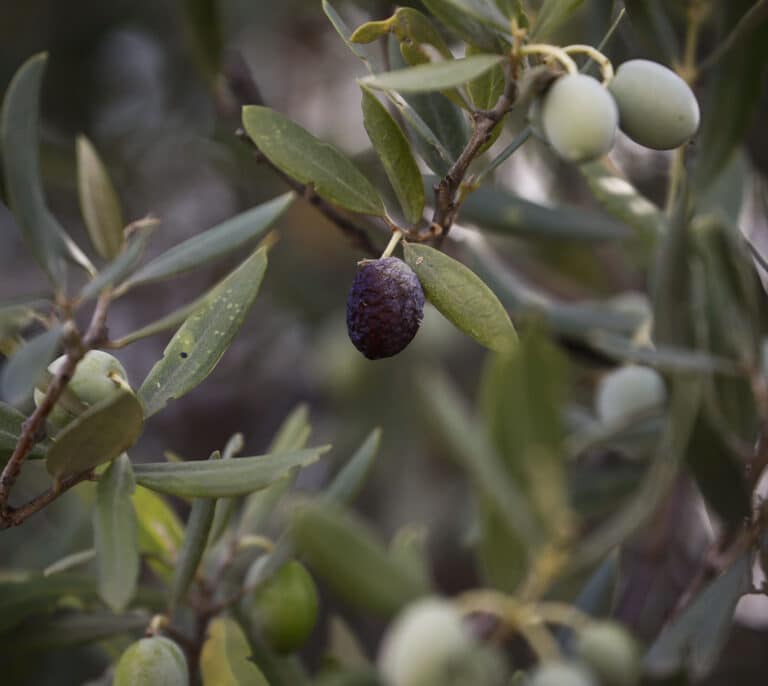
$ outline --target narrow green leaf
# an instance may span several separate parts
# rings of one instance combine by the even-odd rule
[[[4,97],[0,126],[0,147],[2,151],[7,198],[11,209],[23,233],[24,238],[34,256],[55,285],[61,285],[64,275],[63,258],[70,259],[92,273],[93,267],[88,259],[71,240],[47,207],[40,176],[38,133],[39,125],[39,109],[41,85],[48,55],[42,53],[29,58],[16,73]]]
[[[265,525],[268,518],[293,481],[294,474],[290,474],[283,479],[275,482],[266,488],[247,497],[244,504],[238,528],[240,535],[259,533]],[[308,407],[304,404],[300,404],[285,418],[274,437],[268,449],[267,453],[277,453],[304,449],[311,434],[311,429]]]
[[[467,91],[473,104],[477,109],[486,110],[492,109],[503,93],[506,83],[504,72],[501,66],[497,65],[487,72],[467,83]],[[467,51],[467,56],[478,54],[475,50],[470,47]],[[496,127],[499,132],[501,127]]]
[[[55,356],[62,334],[62,326],[56,326],[31,339],[18,349],[3,367],[0,377],[0,385],[4,396],[12,405],[18,405],[31,398],[35,386],[43,377],[49,364]]]
[[[429,588],[431,584],[431,576],[427,548],[427,541],[428,529],[421,525],[410,524],[402,527],[396,532],[389,545],[389,553],[395,562],[407,569],[412,577],[419,580],[420,585],[424,588]]]
[[[190,316],[178,330],[165,349],[163,358],[153,366],[138,392],[147,418],[164,407],[170,399],[178,399],[201,383],[213,370],[234,338],[257,294],[267,265],[267,248],[261,248],[254,253],[215,288],[208,295],[204,304]]]
[[[10,456],[13,452],[15,448],[22,431],[22,426],[26,418],[23,414],[14,408],[4,403],[0,403],[0,464],[4,463]],[[33,447],[28,456],[30,458],[44,458],[47,450],[47,443],[36,443]]]
[[[30,307],[20,304],[18,305],[11,305],[0,308],[0,339],[15,335],[31,323],[35,317],[35,311]]]
[[[369,181],[340,150],[330,144],[320,141],[304,129],[277,112],[268,108],[259,106],[248,106],[243,109],[243,125],[249,136],[264,155],[280,170],[304,184],[311,184],[317,194],[329,201],[353,212],[379,216],[384,215],[384,208],[380,197]]]
[[[400,203],[406,219],[414,225],[422,218],[425,200],[421,174],[411,152],[411,148],[405,136],[389,112],[369,90],[362,88],[362,107],[366,131],[381,161],[390,182]]]
[[[528,201],[510,192],[490,187],[482,187],[467,196],[461,207],[461,219],[477,224],[483,230],[501,235],[513,237],[586,241],[616,240],[628,237],[629,233],[625,225],[598,213],[575,206],[564,206],[553,208]]]
[[[353,513],[337,504],[317,501],[303,504],[292,511],[289,527],[290,536],[296,547],[313,570],[320,575],[334,592],[357,607],[382,615],[391,615],[406,603],[428,591],[411,571],[393,560],[383,545],[365,523]],[[337,551],[345,551],[342,556]]]
[[[429,417],[434,423],[449,454],[468,475],[483,498],[487,500],[498,513],[507,528],[528,546],[534,547],[542,542],[540,527],[531,513],[525,493],[509,475],[505,469],[501,459],[490,442],[486,433],[469,418],[456,389],[442,374],[434,371],[420,375],[418,388],[424,401],[424,407]]]
[[[159,492],[186,497],[222,497],[243,495],[264,488],[289,473],[293,468],[312,464],[328,450],[328,446],[253,457],[241,457],[225,461],[200,461],[165,463],[148,463],[134,465],[134,472],[138,484]]]
[[[0,579],[0,632],[4,632],[14,627],[30,616],[52,610],[63,596],[73,596],[86,601],[97,600],[97,590],[93,578],[77,575],[59,574],[48,577],[36,574],[22,574],[18,579]]]
[[[461,85],[478,77],[500,64],[505,59],[497,55],[477,55],[455,60],[430,63],[370,76],[363,78],[360,82],[365,86],[380,90],[393,90],[406,93],[440,91]]]
[[[376,67],[377,61],[372,53],[359,45],[353,43],[350,39],[351,32],[349,28],[331,4],[326,0],[322,0],[322,6],[324,12],[334,28],[351,52],[363,62],[371,72],[377,71]]]
[[[121,204],[105,166],[92,144],[83,134],[76,139],[76,148],[80,207],[92,244],[101,257],[108,260],[114,260],[122,249],[124,242],[123,230],[125,225]]]
[[[97,571],[99,590],[102,600],[116,613],[122,612],[132,600],[137,586],[139,570],[139,557],[136,514],[131,497],[136,487],[130,459],[124,452],[114,460],[100,478],[96,494],[96,504],[93,511],[94,543],[97,555]]]
[[[65,610],[49,616],[31,618],[15,631],[12,637],[4,637],[4,646],[15,655],[45,654],[57,649],[86,644],[93,644],[115,636],[126,634],[135,635],[145,629],[150,619],[146,612],[134,612],[118,615],[105,611],[93,610],[85,612]]]
[[[667,222],[660,208],[643,196],[625,179],[620,176],[604,162],[599,161],[580,165],[579,169],[585,177],[596,200],[608,214],[634,228],[645,243],[652,244],[656,237],[666,230]]]
[[[479,571],[485,584],[504,592],[514,594],[517,590],[530,564],[530,554],[525,541],[517,532],[507,524],[504,516],[488,497],[478,492],[477,517],[478,533],[474,548]]]
[[[129,275],[137,266],[143,255],[150,236],[158,223],[154,220],[146,220],[136,224],[134,232],[128,244],[122,252],[83,287],[79,297],[84,301],[95,297],[108,288],[113,287]]]
[[[350,503],[360,491],[372,467],[374,459],[379,449],[381,440],[381,428],[376,428],[369,434],[361,445],[334,478],[326,490],[326,497],[334,501],[342,503]]]
[[[194,577],[205,552],[213,522],[217,498],[195,498],[192,502],[190,513],[187,521],[183,543],[175,563],[169,594],[169,601],[171,608],[177,607],[186,594],[188,588]],[[216,450],[209,458],[209,463],[221,459],[221,453]]]
[[[562,445],[564,434],[561,418],[561,413],[567,399],[567,364],[560,351],[532,326],[511,353],[489,358],[481,389],[482,407],[488,430],[508,474],[526,495],[544,528],[554,537],[571,523],[566,484]]]
[[[216,503],[213,522],[211,526],[208,542],[209,547],[220,538],[227,528],[238,503],[238,498],[219,498]],[[235,433],[227,442],[222,453],[222,459],[227,460],[232,459],[244,449],[244,438],[242,433]]]
[[[441,252],[425,245],[406,243],[404,247],[405,260],[417,275],[428,299],[454,325],[482,345],[498,352],[511,351],[517,340],[517,336],[508,314],[495,295],[481,279],[465,266]]]
[[[207,630],[208,637],[203,645],[200,657],[200,669],[203,686],[269,686],[267,680],[252,659],[252,652],[244,633],[236,621],[225,616],[211,620]]]
[[[138,544],[141,554],[150,557],[150,565],[158,559],[163,565],[155,564],[152,568],[166,578],[167,573],[176,558],[184,536],[184,528],[177,514],[161,496],[146,488],[139,486],[135,490],[132,496],[134,508],[137,514],[138,532]]]
[[[278,220],[295,199],[295,194],[290,192],[257,206],[181,243],[151,261],[136,272],[121,289],[126,290],[137,285],[151,283],[186,272],[204,264],[212,262],[240,248],[249,242],[264,235],[274,222]]]
[[[694,173],[694,182],[698,190],[704,194],[733,156],[752,122],[757,109],[768,58],[768,13],[764,12],[750,34],[741,40],[738,49],[727,53],[714,70],[708,83],[708,97],[702,104],[702,122],[697,148],[702,151],[697,158]],[[723,8],[727,27],[735,26],[740,18],[755,4],[752,0],[737,0],[725,4]]]
[[[454,0],[423,0],[423,3],[430,13],[434,16],[446,27],[467,43],[477,48],[491,52],[502,50],[503,43],[500,39],[497,31],[486,26],[468,13],[467,6]]]
[[[46,466],[51,475],[58,478],[65,475],[84,471],[114,459],[133,445],[141,434],[143,427],[142,408],[135,395],[129,391],[121,391],[113,396],[90,407],[58,433],[49,450],[46,459]]]
[[[191,39],[197,61],[205,75],[212,82],[220,76],[222,56],[224,45],[224,28],[222,18],[222,10],[217,0],[184,0],[183,5],[185,23],[187,28],[187,34]]]
[[[684,668],[693,680],[698,681],[707,675],[715,665],[729,635],[737,602],[751,588],[752,576],[752,554],[745,554],[740,557],[720,576],[708,585],[683,613],[679,615],[665,628],[652,645],[644,660],[644,666],[647,672],[654,676],[668,676]]]
[[[536,17],[531,34],[531,40],[540,41],[547,39],[563,25],[580,6],[584,0],[544,0],[544,1]]]
[[[444,0],[444,4],[453,6],[456,10],[496,31],[509,34],[510,25],[493,0]]]
[[[46,567],[41,574],[45,577],[71,570],[72,568],[86,564],[95,559],[97,552],[94,548],[91,548],[67,555]]]

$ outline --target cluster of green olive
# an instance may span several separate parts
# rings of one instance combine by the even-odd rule
[[[560,157],[571,162],[585,162],[605,155],[612,149],[618,128],[638,144],[657,150],[673,149],[687,142],[697,131],[700,119],[699,107],[695,96],[688,84],[673,71],[658,63],[642,59],[635,59],[622,64],[613,76],[611,68],[603,83],[589,75],[578,73],[569,73],[559,77],[533,105],[529,115],[535,132],[546,140]]]
[[[406,607],[392,623],[383,639],[378,659],[379,669],[388,686],[445,686],[449,684],[473,684],[477,686],[492,686],[508,682],[507,672],[499,655],[482,645],[468,629],[461,612],[455,604],[446,599],[428,597],[416,601]],[[568,660],[544,662],[533,671],[525,683],[531,686],[637,686],[641,673],[639,650],[634,640],[622,626],[612,621],[596,621],[579,631],[573,657]]]

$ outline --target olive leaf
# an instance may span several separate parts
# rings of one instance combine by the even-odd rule
[[[81,135],[76,138],[76,148],[79,196],[81,211],[93,246],[101,257],[112,261],[121,251],[124,243],[123,229],[125,224],[119,198],[103,163],[91,142],[85,136]]]
[[[139,555],[137,537],[137,521],[132,498],[136,486],[129,457],[124,453],[114,460],[100,478],[96,492],[96,503],[93,513],[93,521],[99,593],[104,602],[116,613],[122,612],[129,605],[137,586],[139,570]]]
[[[120,389],[112,396],[90,407],[78,416],[58,433],[46,456],[46,464],[49,474],[58,478],[68,474],[78,473],[112,460],[128,449],[138,440],[143,428],[143,418],[142,407],[133,392]]]
[[[424,64],[365,77],[361,81],[362,85],[379,90],[393,90],[406,93],[419,93],[435,91],[441,91],[460,85],[477,78],[501,63],[505,59],[497,55],[476,55],[467,58]]]
[[[544,1],[536,17],[531,34],[531,40],[542,41],[549,37],[563,25],[580,6],[584,0],[544,0]]]
[[[151,463],[138,464],[134,466],[135,477],[138,484],[159,492],[185,497],[211,498],[243,495],[265,488],[297,467],[306,466],[315,462],[328,450],[329,446],[251,457],[240,457],[230,460]]]
[[[163,357],[152,368],[139,389],[138,395],[144,406],[145,416],[149,417],[165,406],[170,399],[178,399],[201,383],[213,370],[234,338],[257,294],[267,265],[267,250],[264,246],[256,251],[206,296],[206,302],[199,309],[195,310],[178,330],[165,349]]]
[[[252,659],[252,650],[239,624],[231,618],[221,617],[212,620],[208,626],[207,635],[208,637],[203,645],[200,657],[200,668],[203,686],[239,686],[243,684],[254,686],[269,686],[267,680]]]
[[[338,34],[346,45],[354,55],[360,59],[372,73],[378,70],[377,68],[378,62],[373,52],[360,45],[353,43],[350,38],[352,33],[346,24],[328,0],[322,0],[323,11]]]
[[[97,551],[93,547],[85,550],[80,551],[66,555],[48,566],[43,571],[43,576],[46,577],[56,574],[69,571],[75,567],[87,564],[96,558]]]
[[[217,503],[217,498],[195,498],[192,503],[186,526],[183,542],[175,563],[169,593],[169,601],[171,608],[175,608],[184,597],[202,559],[206,549]],[[221,454],[218,450],[209,456],[209,461],[221,460]]]
[[[292,203],[296,197],[294,193],[289,192],[244,212],[175,246],[140,268],[121,288],[122,293],[138,285],[151,283],[187,272],[199,266],[213,262],[242,247],[249,242],[263,236],[273,223],[278,220]]]
[[[326,491],[325,496],[331,500],[343,503],[350,503],[360,491],[372,467],[374,459],[379,449],[381,440],[381,429],[375,427],[334,478]]]
[[[368,526],[351,511],[336,503],[315,501],[304,503],[296,507],[290,516],[289,535],[295,546],[310,566],[334,592],[357,607],[382,615],[391,615],[406,603],[429,591],[409,567],[395,561]],[[337,554],[342,549],[345,555]]]
[[[499,37],[499,31],[497,27],[491,28],[486,21],[479,20],[472,13],[472,9],[477,12],[478,3],[473,0],[470,10],[470,5],[452,0],[423,0],[424,5],[434,17],[464,41],[473,46],[489,52],[500,51],[503,44]],[[506,21],[501,28],[507,29]]]
[[[13,452],[23,429],[23,424],[26,418],[23,414],[14,408],[4,403],[0,403],[0,464],[4,463],[10,456]],[[44,458],[47,450],[48,442],[36,443],[29,452],[28,458]]]
[[[35,258],[43,268],[55,286],[59,286],[63,282],[64,270],[62,258],[69,259],[91,273],[95,271],[87,257],[72,241],[47,207],[40,177],[38,138],[40,92],[48,54],[42,53],[28,59],[17,71],[6,92],[0,117],[0,148],[2,152],[6,190],[9,205],[22,231],[23,236]]]
[[[137,517],[138,531],[138,545],[140,553],[145,556],[150,567],[162,580],[169,581],[173,564],[176,558],[184,537],[184,528],[177,514],[164,499],[149,489],[139,486],[133,491],[132,500]]]
[[[440,312],[458,328],[484,346],[496,351],[502,352],[511,350],[518,339],[508,314],[495,295],[481,279],[464,265],[439,251],[422,244],[406,243],[404,247],[405,260],[417,275],[427,297]]]
[[[413,224],[417,223],[422,217],[425,201],[423,185],[421,175],[406,137],[386,108],[369,90],[362,87],[362,107],[366,131],[379,157],[404,213],[406,219]]]
[[[51,362],[55,355],[63,334],[62,326],[55,326],[47,331],[43,332],[22,345],[9,359],[3,368],[0,377],[0,387],[5,398],[13,405],[21,404],[32,396],[34,388],[45,375],[47,366]]]
[[[380,197],[369,181],[342,152],[330,144],[320,141],[300,126],[273,110],[260,106],[248,106],[243,109],[243,126],[251,139],[272,164],[288,175],[304,184],[312,184],[314,191],[323,198],[348,210],[359,213],[380,216],[384,215],[384,207]]]

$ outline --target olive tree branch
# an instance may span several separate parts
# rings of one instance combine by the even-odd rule
[[[517,99],[518,91],[517,82],[508,76],[504,91],[494,106],[489,110],[472,111],[473,131],[469,141],[447,173],[434,187],[435,205],[432,220],[432,226],[439,234],[437,239],[438,245],[448,233],[459,211],[462,198],[456,198],[471,163],[490,138],[494,129],[512,107]]]
[[[23,464],[34,444],[37,435],[71,378],[77,365],[88,351],[106,339],[106,316],[112,293],[106,289],[98,299],[86,334],[81,338],[78,331],[70,321],[69,341],[65,360],[50,382],[41,403],[23,424],[21,433],[11,456],[0,474],[0,528],[6,528],[20,524],[29,516],[48,504],[66,490],[87,477],[90,472],[68,477],[55,483],[51,489],[21,508],[16,510],[8,505],[10,493],[21,471]]]
[[[341,212],[317,194],[311,184],[303,184],[284,172],[272,163],[259,149],[254,142],[243,129],[239,128],[236,132],[237,136],[251,146],[258,162],[265,164],[291,188],[299,195],[316,208],[328,219],[338,227],[350,240],[354,245],[372,257],[378,257],[380,252],[373,243],[367,233]]]

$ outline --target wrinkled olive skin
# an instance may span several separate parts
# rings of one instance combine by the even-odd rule
[[[568,74],[557,79],[543,97],[541,105],[541,122],[546,138],[557,154],[566,161],[581,163],[596,159],[608,153],[613,147],[618,126],[618,109],[611,94],[594,78],[581,74]]]
[[[117,376],[127,384],[127,374],[121,363],[113,356],[108,353],[98,350],[90,350],[78,364],[73,375],[66,387],[81,401],[88,406],[98,403],[111,397],[120,391],[121,386],[112,377]],[[66,408],[59,401],[48,416],[48,421],[55,426],[60,428],[71,422],[75,415]],[[64,363],[67,356],[61,356],[52,362],[48,367],[48,371],[52,374],[56,374]],[[45,388],[36,388],[33,395],[36,406],[41,403],[44,396]]]
[[[616,101],[619,110],[621,130],[637,143],[646,147],[659,150],[673,149],[687,142],[698,130],[700,119],[699,105],[693,92],[686,82],[673,71],[658,63],[641,59],[637,59],[622,63],[608,87]]]
[[[377,260],[364,261],[358,269],[347,299],[347,325],[349,337],[357,349],[366,357],[373,360],[392,356],[403,350],[415,336],[423,318],[424,294],[417,276],[406,263],[394,256]]]
[[[597,682],[593,679],[590,673],[577,664],[572,664],[564,662],[556,663],[544,663],[533,672],[527,686],[598,686]]]
[[[134,643],[122,654],[115,671],[113,686],[189,686],[188,668],[185,656],[179,646],[169,639],[162,637],[143,638]]]
[[[316,586],[312,577],[303,565],[294,559],[285,565],[263,585],[256,590],[249,603],[249,612],[271,647],[279,653],[292,653],[302,647],[312,633],[317,621],[319,609],[319,602]]]
[[[600,680],[604,686],[635,686],[640,682],[641,674],[640,654],[634,639],[620,624],[603,620],[588,627],[580,634],[577,651],[580,658]]]
[[[620,423],[638,414],[662,407],[666,400],[666,387],[663,379],[657,371],[649,367],[629,364],[610,372],[601,379],[596,396],[596,411],[599,421],[608,424]]]

